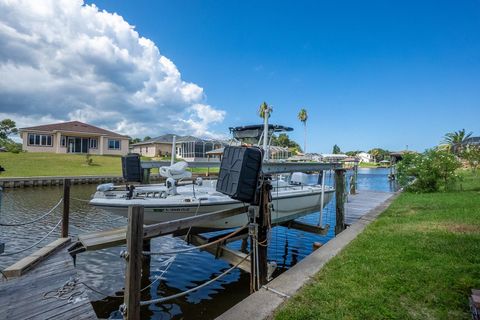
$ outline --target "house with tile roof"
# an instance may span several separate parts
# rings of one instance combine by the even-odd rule
[[[175,149],[176,157],[181,158],[187,161],[207,161],[209,158],[207,152],[226,146],[225,142],[217,140],[208,140],[190,136],[184,136],[176,135],[176,145]],[[132,145],[132,152],[137,153],[143,156],[153,157],[170,156],[173,142],[173,134],[166,134],[141,142]]]
[[[78,121],[65,122],[22,128],[18,129],[22,140],[22,147],[24,151],[31,152],[43,152],[62,153],[104,155],[126,155],[129,151],[129,137],[98,127]]]

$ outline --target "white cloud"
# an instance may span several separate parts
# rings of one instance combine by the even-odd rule
[[[172,131],[203,136],[216,136],[211,130],[211,125],[223,121],[226,112],[206,104],[203,89],[197,85],[183,80],[179,71],[173,62],[161,54],[157,46],[150,40],[142,37],[119,15],[101,11],[94,5],[86,5],[80,0],[0,0],[0,114],[15,119],[20,126],[24,123],[30,125],[43,123],[47,120],[80,120],[135,136],[154,135]]]

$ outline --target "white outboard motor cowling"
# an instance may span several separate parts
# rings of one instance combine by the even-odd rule
[[[168,195],[178,195],[176,184],[176,183],[175,179],[171,178],[167,178],[166,183],[166,184]]]

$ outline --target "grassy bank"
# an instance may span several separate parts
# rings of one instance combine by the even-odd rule
[[[93,161],[92,165],[86,165],[86,155],[61,154],[47,153],[19,153],[17,154],[5,152],[0,154],[0,164],[6,171],[0,174],[0,177],[21,177],[44,176],[68,176],[91,175],[121,175],[121,160],[119,156],[90,156]]]
[[[92,165],[87,165],[86,159],[86,155],[44,153],[19,153],[17,154],[6,152],[0,153],[0,166],[4,167],[6,171],[0,174],[0,178],[5,177],[23,177],[46,176],[71,176],[94,175],[122,175],[121,164],[121,156],[91,156],[92,161]],[[192,172],[197,173],[207,173],[207,168],[191,168]],[[218,173],[219,168],[210,168],[210,174]],[[158,174],[158,169],[152,169],[152,174]],[[152,158],[142,157],[142,160],[150,160]]]
[[[383,319],[387,318],[404,319],[470,319],[467,299],[472,288],[480,288],[480,178],[467,174],[462,185],[463,191],[443,193],[421,194],[405,193],[395,200],[391,206],[338,256],[331,260],[322,271],[275,315],[275,319]]]

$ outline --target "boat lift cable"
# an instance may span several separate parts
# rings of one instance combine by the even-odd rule
[[[47,212],[39,217],[30,221],[21,223],[6,223],[0,222],[0,226],[10,227],[21,226],[22,226],[34,223],[42,219],[53,212],[62,202],[63,200],[63,198],[61,198],[58,203]]]
[[[141,301],[140,304],[141,306],[153,304],[160,303],[173,299],[181,297],[198,290],[220,279],[231,272],[247,259],[250,255],[251,254],[248,254],[238,263],[214,278],[198,286],[182,292],[172,295],[165,297],[145,301]]]
[[[49,236],[50,236],[53,231],[61,224],[62,220],[61,218],[56,225],[42,238],[36,242],[32,245],[28,247],[18,251],[0,254],[0,256],[9,256],[21,253],[30,249],[34,247],[43,241]]]
[[[145,255],[167,255],[183,253],[199,249],[202,249],[218,243],[220,243],[236,235],[241,231],[247,228],[249,226],[247,225],[244,226],[225,236],[214,241],[200,245],[201,246],[196,246],[184,249],[176,250],[172,251],[156,252],[147,251],[141,252]]]

